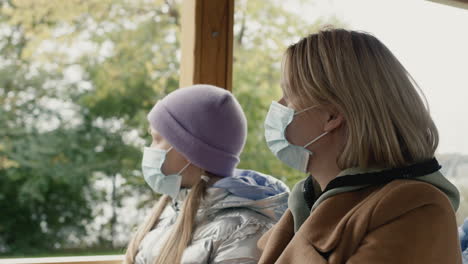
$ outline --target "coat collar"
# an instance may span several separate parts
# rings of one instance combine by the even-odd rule
[[[356,192],[347,192],[331,197],[326,200],[318,207],[311,214],[297,232],[306,238],[319,251],[324,253],[333,250],[341,239],[344,229],[350,222],[355,221],[362,223],[365,223],[362,221],[367,221],[364,215],[355,214],[355,211],[359,209],[359,207],[355,205],[367,199],[370,199],[371,195],[377,188],[381,188],[381,186],[372,186]],[[357,228],[366,228],[367,224],[359,224]],[[336,206],[338,203],[340,206]]]

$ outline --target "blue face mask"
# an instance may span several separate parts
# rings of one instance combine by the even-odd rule
[[[154,148],[146,147],[144,149],[142,163],[142,170],[145,180],[150,187],[157,193],[169,195],[172,199],[176,199],[179,193],[181,187],[181,183],[182,179],[181,174],[190,164],[189,162],[180,172],[176,174],[166,175],[162,172],[162,167],[168,152],[173,149],[166,150]]]
[[[316,107],[315,106],[304,109],[295,113],[295,110],[285,106],[276,102],[272,102],[264,124],[265,128],[265,136],[268,147],[276,157],[287,165],[302,172],[307,172],[309,157],[314,154],[306,148],[327,134],[329,132],[325,132],[319,136],[303,146],[292,145],[286,138],[286,134],[285,134],[287,126],[293,121],[294,116]]]

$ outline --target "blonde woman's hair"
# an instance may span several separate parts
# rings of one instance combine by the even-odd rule
[[[342,151],[336,162],[340,168],[381,166],[386,167],[399,167],[432,158],[438,144],[438,131],[431,117],[423,94],[408,72],[387,47],[375,37],[367,33],[337,29],[325,29],[317,33],[309,35],[287,49],[283,58],[282,88],[285,96],[292,105],[300,109],[313,105],[329,106],[344,115],[347,139]]]
[[[184,202],[182,212],[178,217],[171,233],[159,252],[158,257],[154,260],[153,264],[163,264],[172,263],[176,264],[181,262],[182,256],[184,251],[191,241],[194,228],[195,217],[201,202],[205,195],[207,186],[207,182],[201,179],[195,186],[193,186]],[[159,200],[152,210],[151,213],[144,223],[141,225],[136,233],[129,243],[125,256],[125,264],[133,264],[138,251],[139,246],[144,237],[150,230],[156,226],[163,211],[171,199],[168,195],[163,195]],[[211,174],[205,173],[207,175]]]

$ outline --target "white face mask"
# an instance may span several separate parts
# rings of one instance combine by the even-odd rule
[[[292,145],[286,138],[285,132],[287,127],[293,120],[294,116],[316,107],[310,107],[295,113],[294,109],[287,107],[276,102],[272,102],[268,113],[265,120],[265,136],[268,147],[277,158],[289,166],[302,172],[307,172],[309,157],[314,154],[306,148],[327,134],[329,132],[325,132],[303,146]]]
[[[181,183],[182,179],[181,174],[191,163],[190,162],[176,174],[166,175],[162,172],[162,167],[165,160],[168,152],[172,150],[172,146],[168,151],[161,149],[155,148],[145,147],[143,153],[142,166],[142,170],[145,180],[150,187],[157,193],[169,195],[172,199],[176,199],[178,195],[181,188]]]

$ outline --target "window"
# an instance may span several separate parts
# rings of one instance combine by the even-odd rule
[[[146,185],[140,172],[141,148],[149,143],[145,115],[158,99],[179,87],[181,11],[181,2],[177,0],[156,1],[138,0],[38,1],[34,0],[20,1],[11,0],[0,3],[0,208],[0,257],[122,254],[135,225],[140,223],[157,198]],[[463,33],[468,22],[468,10],[425,1],[394,1],[385,3],[368,0],[356,1],[258,1],[236,0],[234,18],[234,50],[232,90],[245,110],[249,123],[248,140],[239,167],[265,172],[286,181],[290,187],[305,176],[286,167],[271,154],[264,141],[263,122],[271,101],[282,97],[279,84],[281,55],[289,44],[327,24],[368,31],[380,38],[396,55],[420,85],[426,95],[440,133],[440,146],[437,154],[446,176],[460,189],[462,200],[457,216],[459,223],[468,216],[468,182],[463,178],[468,172],[468,109],[465,105],[468,61],[468,36]]]

